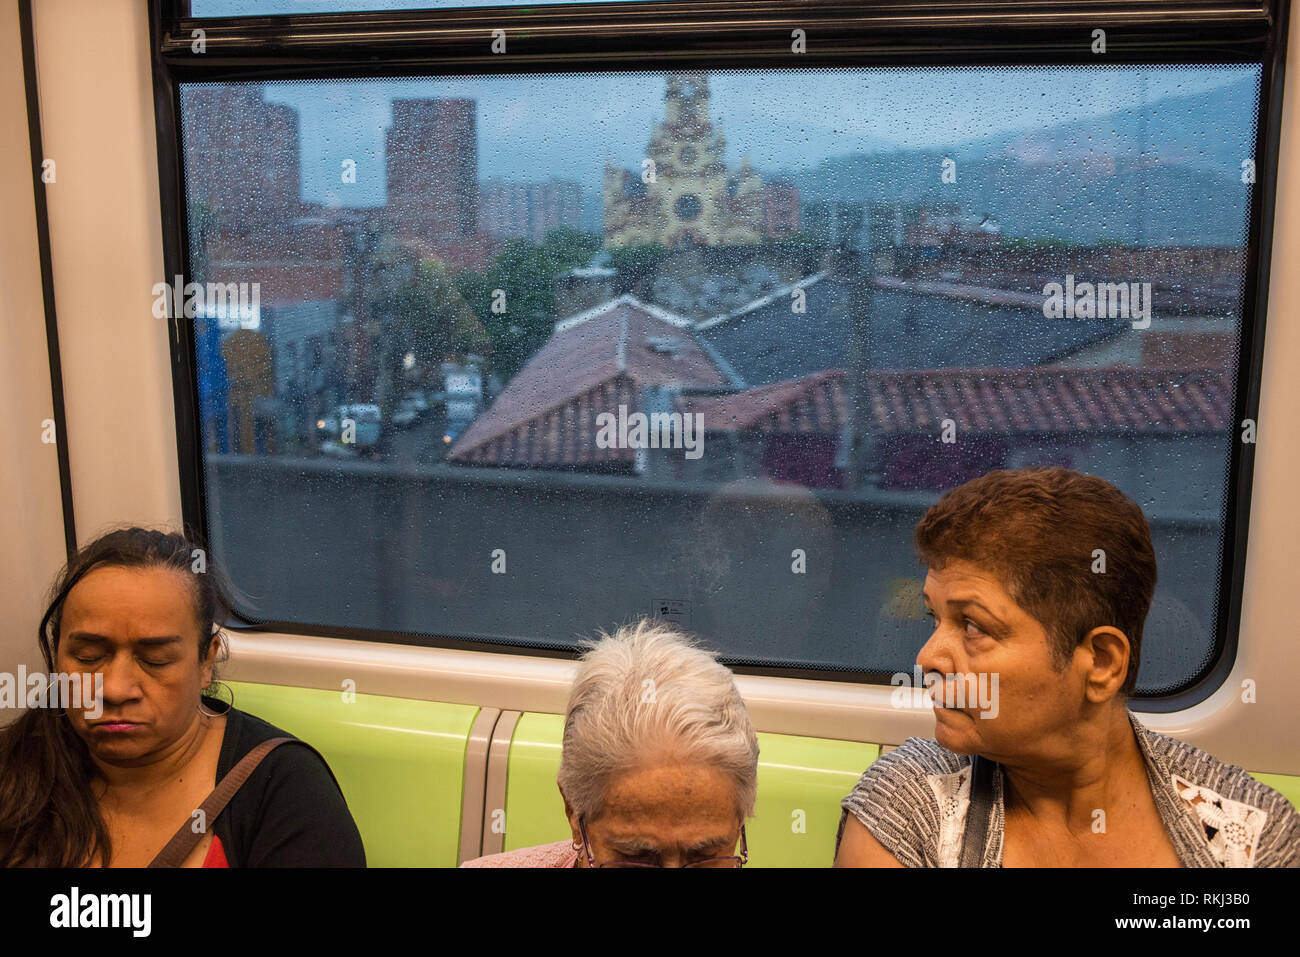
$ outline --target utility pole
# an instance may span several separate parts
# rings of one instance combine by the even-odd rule
[[[1148,138],[1148,79],[1145,73],[1140,77],[1140,104],[1138,121],[1139,177],[1139,200],[1137,204],[1136,235],[1135,244],[1140,247],[1145,244],[1146,210],[1147,192],[1146,188],[1147,176],[1147,164],[1146,153]]]
[[[844,387],[847,409],[838,440],[835,464],[846,475],[846,484],[849,490],[861,488],[874,463],[874,430],[869,411],[868,378],[871,367],[870,316],[872,305],[871,270],[869,249],[865,255],[852,248],[841,249],[834,248],[828,251],[824,266],[828,273],[827,281],[847,286],[847,308],[849,312],[849,340],[846,344],[846,355]]]

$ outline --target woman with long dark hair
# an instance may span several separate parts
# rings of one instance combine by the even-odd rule
[[[111,532],[79,550],[56,579],[38,638],[49,673],[102,680],[101,700],[30,709],[0,732],[0,866],[365,866],[361,839],[329,767],[313,749],[260,720],[208,696],[221,649],[220,624],[229,605],[221,578],[207,557],[180,535],[132,527]]]

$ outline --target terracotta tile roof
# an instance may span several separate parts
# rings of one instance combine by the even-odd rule
[[[1032,433],[1121,432],[1140,434],[1213,432],[1230,429],[1234,388],[1230,373],[1215,369],[1183,369],[1038,367],[1021,369],[868,370],[865,382],[869,427],[881,433],[938,432],[944,419],[951,419],[962,432],[993,434]],[[834,369],[725,396],[687,396],[677,403],[682,411],[702,413],[705,430],[837,433],[849,417],[845,370]]]
[[[644,388],[655,386],[721,387],[727,380],[690,331],[670,314],[626,295],[580,315],[558,322],[554,333],[483,414],[478,417],[454,445],[446,458],[461,464],[548,467],[593,466],[632,462],[634,449],[597,448],[595,419],[602,411],[617,414],[620,403],[627,406],[629,413],[642,409]]]

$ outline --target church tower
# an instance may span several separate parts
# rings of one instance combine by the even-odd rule
[[[725,136],[715,129],[710,118],[708,74],[703,71],[678,71],[667,74],[664,120],[655,124],[649,141],[644,175],[606,166],[604,195],[606,244],[608,248],[654,242],[672,248],[693,245],[745,245],[759,242],[762,225],[762,181],[745,160],[737,174],[729,175],[724,162]]]

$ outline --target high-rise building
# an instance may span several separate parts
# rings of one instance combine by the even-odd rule
[[[181,116],[190,232],[191,278],[203,282],[259,284],[261,303],[266,306],[328,298],[341,288],[342,234],[337,222],[347,211],[329,211],[301,200],[301,167],[298,111],[293,107],[265,102],[263,83],[202,84],[184,89]]]
[[[387,202],[389,214],[400,236],[436,245],[447,240],[473,236],[478,226],[476,102],[468,99],[401,99],[392,101],[392,124],[386,135]]]
[[[292,106],[264,102],[261,83],[199,85],[184,91],[184,160],[191,216],[200,202],[211,222],[228,228],[282,223],[299,215],[301,205],[298,113]]]
[[[505,239],[524,238],[540,243],[551,229],[564,227],[581,231],[583,212],[582,190],[577,182],[553,179],[546,182],[516,184],[493,180],[484,181],[480,186],[479,222],[481,231],[495,238]]]

